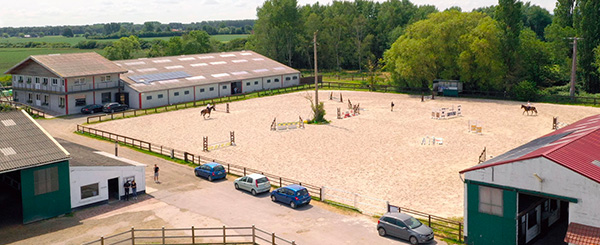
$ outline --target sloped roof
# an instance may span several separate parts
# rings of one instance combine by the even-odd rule
[[[128,71],[118,66],[113,62],[94,52],[90,52],[88,53],[51,54],[47,55],[34,55],[29,57],[5,72],[5,74],[11,74],[17,68],[24,64],[28,61],[31,60],[43,66],[50,71],[60,77],[66,78],[71,77],[87,76],[103,74],[118,73],[124,73]]]
[[[71,155],[71,159],[69,162],[69,166],[134,166],[136,165],[127,162],[108,157],[104,155],[96,153],[99,152],[95,149],[75,143],[71,142],[61,139],[56,139]]]
[[[581,224],[573,222],[571,222],[568,227],[568,230],[565,237],[564,242],[571,244],[584,245],[595,245],[600,244],[600,228]]]
[[[507,152],[497,157],[470,168],[460,171],[461,174],[466,172],[509,163],[540,157],[544,157],[597,182],[600,183],[600,115],[585,118],[570,125],[553,132]]]
[[[143,58],[131,60],[125,60],[113,61],[119,66],[129,71],[121,76],[121,80],[130,85],[131,88],[139,92],[145,92],[210,84],[229,81],[235,81],[265,77],[300,73],[299,71],[282,64],[252,51],[238,51],[234,52],[212,53],[150,58]]]
[[[0,112],[0,173],[44,165],[65,160],[70,159],[70,154],[59,144],[36,122],[24,111]]]

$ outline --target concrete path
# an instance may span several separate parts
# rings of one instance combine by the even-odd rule
[[[314,201],[310,205],[293,209],[280,203],[273,203],[267,194],[256,196],[233,188],[233,177],[223,180],[212,182],[194,176],[192,168],[121,147],[118,155],[149,165],[146,169],[146,179],[148,195],[143,199],[151,199],[137,203],[130,203],[124,212],[130,212],[142,203],[151,202],[151,208],[139,211],[151,211],[171,227],[189,227],[193,225],[197,227],[220,225],[233,226],[249,226],[253,224],[260,228],[274,233],[286,239],[294,240],[299,244],[400,244],[407,242],[392,238],[379,236],[375,228],[377,220],[370,217],[343,210]],[[114,144],[85,137],[74,134],[77,124],[85,122],[83,116],[37,121],[54,137],[70,141],[103,151],[114,153]],[[154,163],[160,167],[160,184],[154,183],[152,174]],[[13,236],[12,240],[5,242],[28,243],[32,241],[30,235],[21,240]],[[52,234],[45,234],[43,239],[53,244]],[[57,235],[65,236],[70,228],[63,228]],[[430,244],[446,244],[443,242],[435,241]],[[98,236],[111,234],[104,234],[97,232]],[[148,217],[143,220],[147,224]],[[29,226],[22,226],[25,230]]]

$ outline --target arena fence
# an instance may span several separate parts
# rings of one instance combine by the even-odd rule
[[[129,244],[201,244],[289,244],[293,245],[298,244],[293,240],[287,240],[273,233],[263,230],[253,225],[249,227],[227,227],[197,228],[193,226],[189,228],[174,228],[148,229],[136,229],[133,227],[129,230],[108,236],[103,236],[96,240],[85,243],[82,245],[90,245]]]
[[[462,242],[464,233],[463,229],[465,225],[461,222],[429,214],[419,211],[394,205],[390,205],[388,202],[387,207],[387,212],[399,212],[406,213],[413,216],[433,229],[436,236],[456,240]]]

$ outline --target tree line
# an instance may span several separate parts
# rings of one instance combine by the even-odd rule
[[[572,41],[568,37],[579,37],[577,54],[579,89],[591,93],[600,93],[600,0],[558,0],[553,15],[541,7],[515,0],[499,0],[498,5],[476,9],[470,12],[464,12],[456,6],[440,12],[432,5],[416,5],[407,0],[388,0],[380,3],[368,0],[336,1],[328,5],[318,4],[299,6],[296,0],[267,0],[258,9],[254,32],[249,38],[246,48],[254,50],[293,67],[312,69],[313,51],[313,34],[318,31],[319,68],[335,70],[349,69],[362,71],[380,67],[391,74],[391,82],[399,87],[428,87],[435,78],[458,80],[464,82],[466,88],[476,90],[508,91],[534,97],[540,88],[561,86],[568,83],[571,69]],[[556,93],[561,89],[548,90]]]
[[[187,23],[187,24],[177,22],[167,23],[162,23],[155,21],[149,21],[142,24],[136,24],[129,22],[122,22],[102,23],[90,25],[53,26],[33,27],[0,27],[0,32],[3,37],[23,37],[26,35],[33,37],[52,36],[61,35],[68,37],[72,37],[76,35],[84,36],[91,39],[111,39],[134,35],[143,37],[179,36],[186,32],[197,30],[201,30],[206,31],[209,35],[230,34],[248,34],[252,32],[254,20],[223,20],[221,21],[207,21]]]

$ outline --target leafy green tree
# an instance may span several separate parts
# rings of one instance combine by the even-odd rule
[[[164,53],[169,56],[179,55],[184,53],[184,43],[181,37],[175,36],[177,37],[172,37],[168,40],[166,44]]]
[[[555,16],[554,20],[559,26],[564,27],[574,27],[575,11],[576,3],[575,5],[576,0],[557,0],[556,7],[554,10],[554,14]]]
[[[296,0],[266,0],[262,6],[257,8],[257,13],[258,19],[255,24],[254,28],[256,37],[255,41],[257,42],[255,45],[259,52],[291,66],[292,65],[293,53],[298,42],[297,34],[300,30],[301,24]]]
[[[199,31],[195,30],[197,31],[192,31],[188,34],[182,36],[183,46],[183,52],[180,54],[192,54],[207,53],[212,51],[212,48],[210,44],[210,36],[204,31]]]
[[[522,9],[523,13],[523,23],[524,27],[528,27],[536,33],[537,37],[543,40],[544,36],[544,31],[546,27],[552,23],[552,17],[548,10],[536,5],[532,5],[528,2],[524,4]]]
[[[500,28],[503,32],[502,37],[502,52],[505,64],[508,70],[507,77],[508,82],[514,84],[518,79],[518,55],[517,51],[520,46],[519,37],[522,27],[522,13],[521,11],[522,3],[517,0],[499,0],[499,4],[496,8],[495,17],[499,24]]]
[[[527,27],[521,32],[520,39],[521,46],[519,52],[521,58],[522,74],[520,75],[520,79],[527,80],[538,86],[542,85],[547,86],[551,86],[553,80],[557,79],[552,72],[552,57],[548,43],[544,42],[537,38],[537,34]]]
[[[600,73],[598,73],[598,67],[594,63],[594,49],[600,45],[600,1],[596,0],[578,0],[581,15],[581,19],[578,26],[578,32],[583,39],[584,40],[578,41],[578,51],[579,67],[581,68],[586,91],[590,93],[600,93]]]
[[[72,30],[72,29],[67,27],[67,28],[64,29],[62,33],[62,36],[69,37],[73,37],[74,35],[73,31]]]
[[[140,42],[138,36],[121,37],[118,41],[113,42],[112,46],[108,46],[104,49],[106,54],[106,57],[111,60],[132,59],[135,52],[140,49]]]

